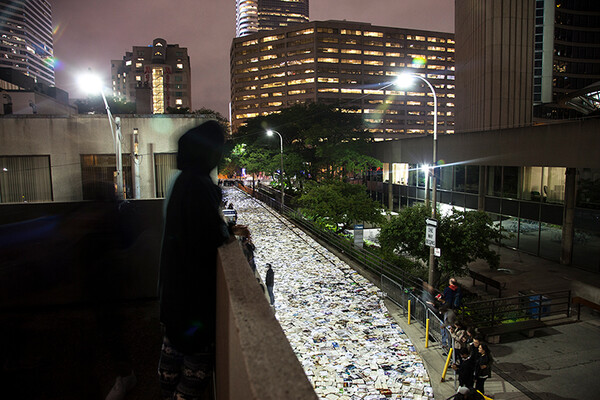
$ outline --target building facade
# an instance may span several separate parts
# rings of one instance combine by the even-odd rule
[[[39,82],[49,85],[55,85],[52,31],[52,18],[51,7],[48,1],[42,0],[26,0],[18,1],[0,0],[0,33],[2,40],[0,47],[0,67],[5,67],[17,70]]]
[[[309,0],[236,0],[236,37],[244,36],[266,30],[271,30],[295,24],[309,22]]]
[[[393,84],[402,71],[411,72],[425,78],[435,87],[438,103],[438,133],[454,133],[454,34],[447,33],[374,26],[370,24],[341,21],[315,21],[306,24],[287,27],[234,39],[231,48],[231,121],[234,132],[249,118],[273,113],[297,103],[323,102],[335,105],[348,112],[361,113],[370,132],[380,139],[397,137],[401,134],[428,134],[433,132],[433,95],[425,83],[415,82],[413,87],[401,90]]]
[[[178,109],[183,108],[192,108],[191,97],[191,79],[190,62],[187,49],[176,44],[167,44],[166,39],[156,38],[151,46],[134,46],[131,52],[127,52],[122,60],[112,60],[111,69],[113,96],[121,100],[136,103],[137,112],[143,114],[149,113],[158,114],[165,114],[168,108]]]
[[[600,110],[600,92],[598,86],[600,79],[600,2],[589,0],[528,0],[516,2],[507,0],[455,0],[456,21],[462,21],[456,25],[457,110],[456,131],[461,132],[514,127],[546,122],[550,119],[577,118]]]
[[[0,204],[9,203],[93,200],[114,194],[115,147],[105,114],[91,115],[52,116],[30,115],[11,115],[0,118]],[[165,115],[145,116],[121,115],[123,183],[125,198],[160,198],[166,195],[169,181],[176,169],[177,140],[187,130],[206,121],[205,117],[194,115]]]
[[[461,132],[508,128],[532,124],[533,90],[533,81],[534,1],[484,0],[455,0],[456,38],[456,94],[457,100],[456,117],[456,131]]]
[[[437,190],[438,211],[443,213],[453,208],[485,211],[504,234],[501,245],[569,265],[573,265],[600,273],[600,170],[600,160],[597,156],[597,150],[600,146],[600,118],[577,121],[497,130],[453,134],[438,137]],[[367,178],[367,185],[373,196],[394,211],[432,198],[432,193],[427,184],[423,165],[432,163],[431,140],[429,136],[375,144],[371,155],[385,163],[382,169],[371,172]]]

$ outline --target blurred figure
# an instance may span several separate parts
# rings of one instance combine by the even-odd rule
[[[265,278],[265,284],[267,288],[269,294],[271,307],[272,306],[274,305],[274,272],[270,263],[267,263],[268,270],[267,270]]]
[[[160,266],[159,288],[160,304],[160,320],[165,330],[158,372],[163,398],[203,399],[211,397],[215,357],[216,293],[216,272],[217,248],[229,240],[235,240],[222,217],[220,211],[222,196],[220,188],[213,182],[209,174],[217,165],[222,155],[224,140],[224,129],[215,121],[208,121],[188,131],[178,140],[177,168],[181,171],[176,178],[167,198]],[[245,227],[233,226],[231,231],[241,235],[250,235]]]

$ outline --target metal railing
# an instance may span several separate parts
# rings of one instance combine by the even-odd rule
[[[464,320],[468,321],[471,325],[481,327],[490,327],[508,323],[517,322],[527,320],[546,320],[559,317],[570,317],[571,290],[538,293],[526,292],[521,293],[517,296],[475,302],[471,302],[461,310],[460,314]]]

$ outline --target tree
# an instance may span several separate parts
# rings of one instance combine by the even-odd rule
[[[365,131],[360,114],[344,112],[331,105],[319,103],[298,104],[288,108],[281,109],[279,113],[258,117],[248,120],[245,126],[241,127],[234,137],[234,141],[246,143],[249,152],[272,150],[279,150],[279,141],[265,136],[266,129],[275,129],[282,135],[284,151],[284,176],[287,188],[295,186],[301,190],[307,180],[317,180],[344,177],[371,167],[379,167],[383,165],[377,160],[364,154],[370,140],[370,134]],[[263,172],[272,172],[279,169],[279,159],[275,166]]]
[[[501,233],[493,226],[491,218],[484,212],[478,211],[460,211],[453,209],[452,213],[438,217],[437,240],[437,246],[441,251],[441,255],[438,259],[438,274],[434,287],[438,284],[441,278],[445,279],[453,275],[466,275],[468,263],[480,259],[485,260],[491,268],[497,268],[499,264],[499,254],[490,249],[490,245],[501,238]],[[379,236],[383,256],[388,259],[392,259],[400,253],[405,252],[422,261],[424,266],[429,260],[429,247],[425,245],[425,219],[431,215],[431,209],[423,204],[405,208],[397,216],[393,217],[382,226]]]
[[[355,222],[365,222],[377,224],[381,223],[384,219],[381,213],[381,205],[369,198],[363,186],[350,184],[339,180],[331,180],[323,182],[309,182],[305,191],[298,200],[299,205],[302,211],[316,222],[329,227],[335,227],[335,231],[350,228]]]

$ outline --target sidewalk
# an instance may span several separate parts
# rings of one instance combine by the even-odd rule
[[[404,310],[388,299],[385,302],[390,314],[411,340],[413,344],[425,363],[431,382],[436,400],[444,400],[450,397],[456,393],[457,383],[454,372],[451,368],[448,368],[444,382],[440,382],[446,359],[442,354],[440,343],[429,341],[429,348],[425,348],[425,328],[417,322],[412,322],[408,326],[407,318],[404,314]],[[529,398],[512,385],[506,381],[497,374],[493,374],[491,378],[487,380],[485,386],[487,394],[497,400],[528,400]]]

